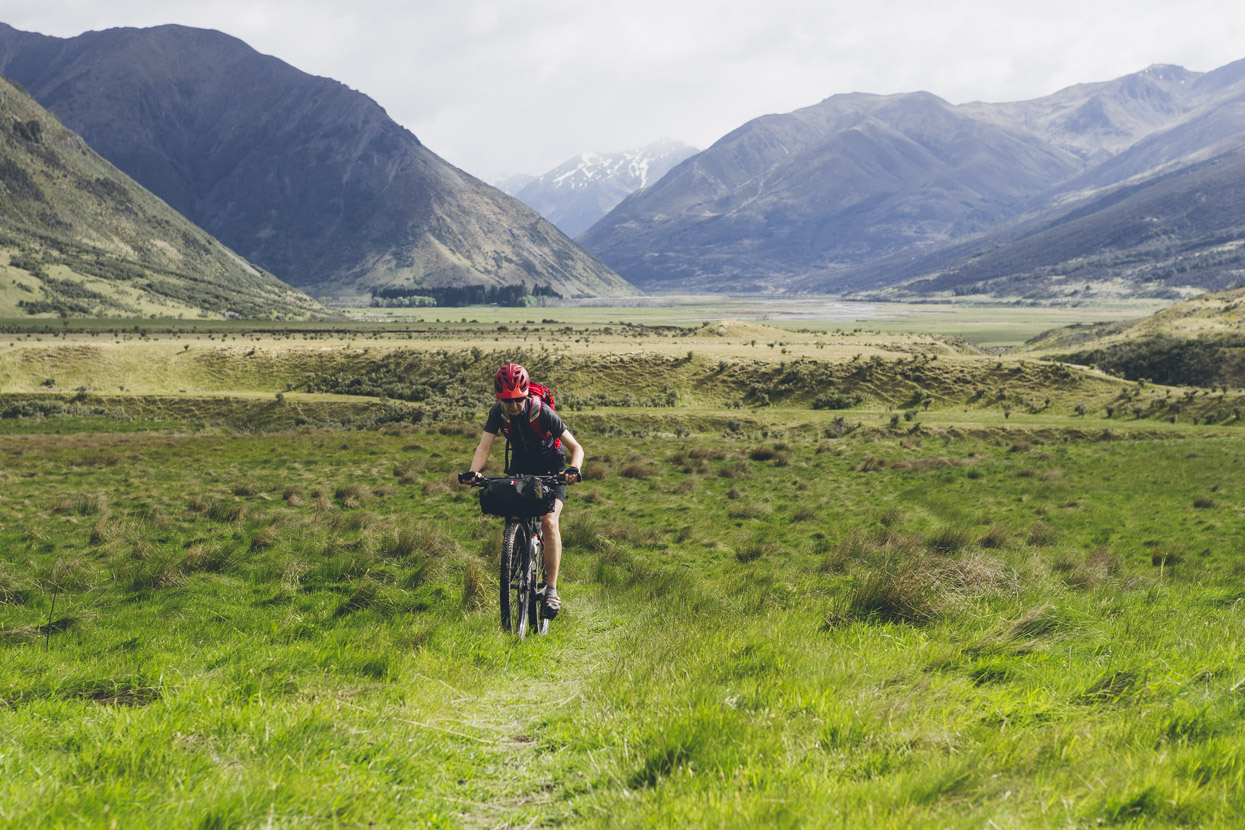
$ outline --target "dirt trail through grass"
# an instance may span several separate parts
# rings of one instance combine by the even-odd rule
[[[573,758],[547,734],[548,719],[560,710],[581,701],[598,667],[617,652],[626,619],[598,589],[565,584],[568,611],[551,624],[549,636],[510,643],[508,657],[514,665],[497,687],[469,690],[446,687],[453,700],[452,719],[426,724],[428,728],[480,746],[476,797],[470,800],[457,798],[462,826],[470,828],[520,827],[562,823],[575,817],[563,796],[576,789],[572,780],[582,778],[581,758]]]

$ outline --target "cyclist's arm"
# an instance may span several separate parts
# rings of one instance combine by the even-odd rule
[[[560,439],[571,451],[571,457],[568,465],[582,470],[584,455],[584,451],[581,445],[577,441],[569,430],[564,430],[561,434]]]
[[[485,431],[482,433],[480,442],[476,450],[469,469],[474,472],[481,472],[488,460],[496,434]]]

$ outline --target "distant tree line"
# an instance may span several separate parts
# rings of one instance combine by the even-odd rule
[[[371,307],[421,307],[430,306],[453,307],[494,304],[499,306],[518,307],[531,305],[539,298],[561,298],[560,294],[550,285],[537,285],[532,287],[522,284],[496,286],[474,285],[446,287],[422,287],[416,288],[394,287],[376,288],[372,293]]]

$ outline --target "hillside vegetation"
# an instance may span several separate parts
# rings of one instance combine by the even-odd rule
[[[1149,379],[1159,383],[1202,386],[1245,387],[1245,285],[1234,289],[1206,293],[1158,312],[1139,321],[1057,329],[1042,335],[1025,345],[1022,351],[1079,364],[1092,365],[1131,380]]]
[[[0,78],[0,318],[28,315],[69,316],[245,316],[254,318],[301,317],[324,311],[316,302],[247,263],[121,173],[16,86]]]
[[[136,413],[142,417],[270,428],[320,422],[416,422],[426,416],[476,421],[491,402],[491,375],[502,362],[518,360],[555,389],[560,407],[630,432],[761,431],[771,422],[817,434],[861,428],[919,432],[927,428],[979,430],[998,421],[1040,429],[1166,429],[1175,423],[1237,425],[1245,393],[1132,382],[1081,367],[1032,358],[987,355],[954,338],[864,331],[809,333],[742,323],[712,323],[693,329],[619,324],[573,327],[551,322],[519,326],[472,324],[414,324],[386,333],[364,329],[211,332],[191,329],[88,331],[49,336],[26,332],[0,344],[0,387],[14,416],[40,408]]]

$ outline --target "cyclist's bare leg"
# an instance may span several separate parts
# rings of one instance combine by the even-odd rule
[[[542,517],[542,522],[544,541],[544,557],[547,585],[552,586],[556,589],[562,548],[560,533],[559,517],[564,504],[562,500],[557,499],[552,512]]]

